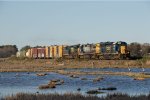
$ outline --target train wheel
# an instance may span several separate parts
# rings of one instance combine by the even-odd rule
[[[124,59],[123,55],[120,55],[120,56],[119,60],[123,60]]]
[[[95,59],[99,59],[99,55],[95,55],[94,57]]]
[[[101,60],[104,60],[104,57],[103,56],[99,56],[100,61]]]
[[[89,59],[93,58],[92,57],[92,55],[89,55]]]

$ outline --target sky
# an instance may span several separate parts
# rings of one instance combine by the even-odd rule
[[[145,43],[150,43],[150,0],[93,0],[95,1],[89,0],[43,0],[45,1],[39,0],[0,0],[0,45],[16,45],[19,49],[26,45],[35,46],[39,45],[43,46],[54,45],[59,44],[57,45],[65,44],[65,45],[89,43],[95,43],[109,41],[125,41],[128,43],[134,42]]]

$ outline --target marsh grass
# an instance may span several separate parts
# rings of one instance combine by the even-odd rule
[[[150,66],[150,60],[143,60],[145,61],[137,60],[89,60],[83,59],[79,60],[73,59],[40,59],[34,59],[21,57],[19,58],[12,56],[14,57],[12,57],[5,59],[0,58],[0,72],[19,72],[17,71],[26,72],[51,72],[52,70],[56,70],[66,68],[126,68],[130,67],[135,68],[135,67],[142,68],[140,67],[149,68]]]
[[[70,94],[72,93],[65,94],[61,95],[63,94],[32,94],[18,93],[18,94],[10,96],[8,96],[4,98],[0,99],[3,100],[150,100],[150,94],[146,96],[147,95],[131,96],[130,96],[126,94],[122,94],[120,93],[116,94],[112,94],[108,95],[105,97],[98,97],[94,95],[95,96],[91,95],[85,96],[86,95],[76,94]]]

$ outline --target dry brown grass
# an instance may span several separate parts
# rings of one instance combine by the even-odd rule
[[[117,72],[103,71],[96,71],[92,72],[94,71],[90,72],[76,71],[68,71],[62,70],[58,70],[54,72],[65,75],[113,75],[128,76],[134,78],[138,78],[136,79],[140,78],[144,78],[142,79],[149,78],[150,78],[150,75],[142,73],[128,72]]]
[[[143,65],[141,66],[141,65],[140,61],[136,60],[74,60],[76,59],[67,60],[67,59],[60,62],[56,60],[50,59],[26,59],[28,58],[20,59],[16,58],[18,59],[12,58],[14,59],[0,59],[0,72],[14,72],[12,71],[18,72],[22,71],[23,72],[49,72],[55,70],[67,68],[107,68],[122,68],[135,67],[145,67],[150,68],[149,61],[148,61]],[[93,64],[94,62],[94,66]]]

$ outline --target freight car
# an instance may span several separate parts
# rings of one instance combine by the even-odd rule
[[[47,50],[44,48],[37,48],[38,58],[40,58],[41,59],[46,57],[45,51]]]
[[[38,58],[38,52],[37,48],[31,48],[31,57],[35,59]]]
[[[48,47],[45,47],[45,58],[49,59],[50,57],[50,46],[46,46]]]
[[[63,56],[68,55],[70,54],[66,52],[65,54],[65,50],[66,46],[62,45],[53,45],[51,46],[46,46],[45,49],[46,55],[45,56],[47,57],[44,57],[48,59],[51,58],[51,59],[58,58],[63,58]]]
[[[28,57],[35,58],[52,58],[50,59],[57,58],[66,58],[73,59],[78,58],[80,59],[85,58],[92,59],[90,58],[97,59],[102,59],[100,60],[107,59],[128,59],[130,56],[130,54],[128,50],[127,49],[127,43],[122,41],[117,41],[119,42],[102,42],[94,44],[84,44],[80,45],[80,44],[68,46],[64,45],[60,45],[48,46],[44,48],[32,48],[26,53]]]
[[[71,45],[71,46],[62,45],[58,46],[58,54],[57,58],[67,58],[72,59],[77,58],[78,54],[78,52],[79,44],[75,45]],[[55,56],[55,58],[56,58],[56,57]]]
[[[94,56],[95,52],[95,44],[83,44],[85,45],[80,45],[80,47],[78,49],[78,57],[81,58],[90,58],[90,59]]]
[[[37,59],[39,59],[43,58],[41,59],[46,58],[46,52],[45,54],[46,50],[43,46],[43,48],[41,47],[42,48],[36,47],[35,47],[28,49],[28,51],[26,53],[26,57]]]
[[[67,57],[74,59],[74,58],[78,58],[78,49],[80,45],[81,44],[79,44],[70,46],[67,47],[68,49],[69,56]]]

